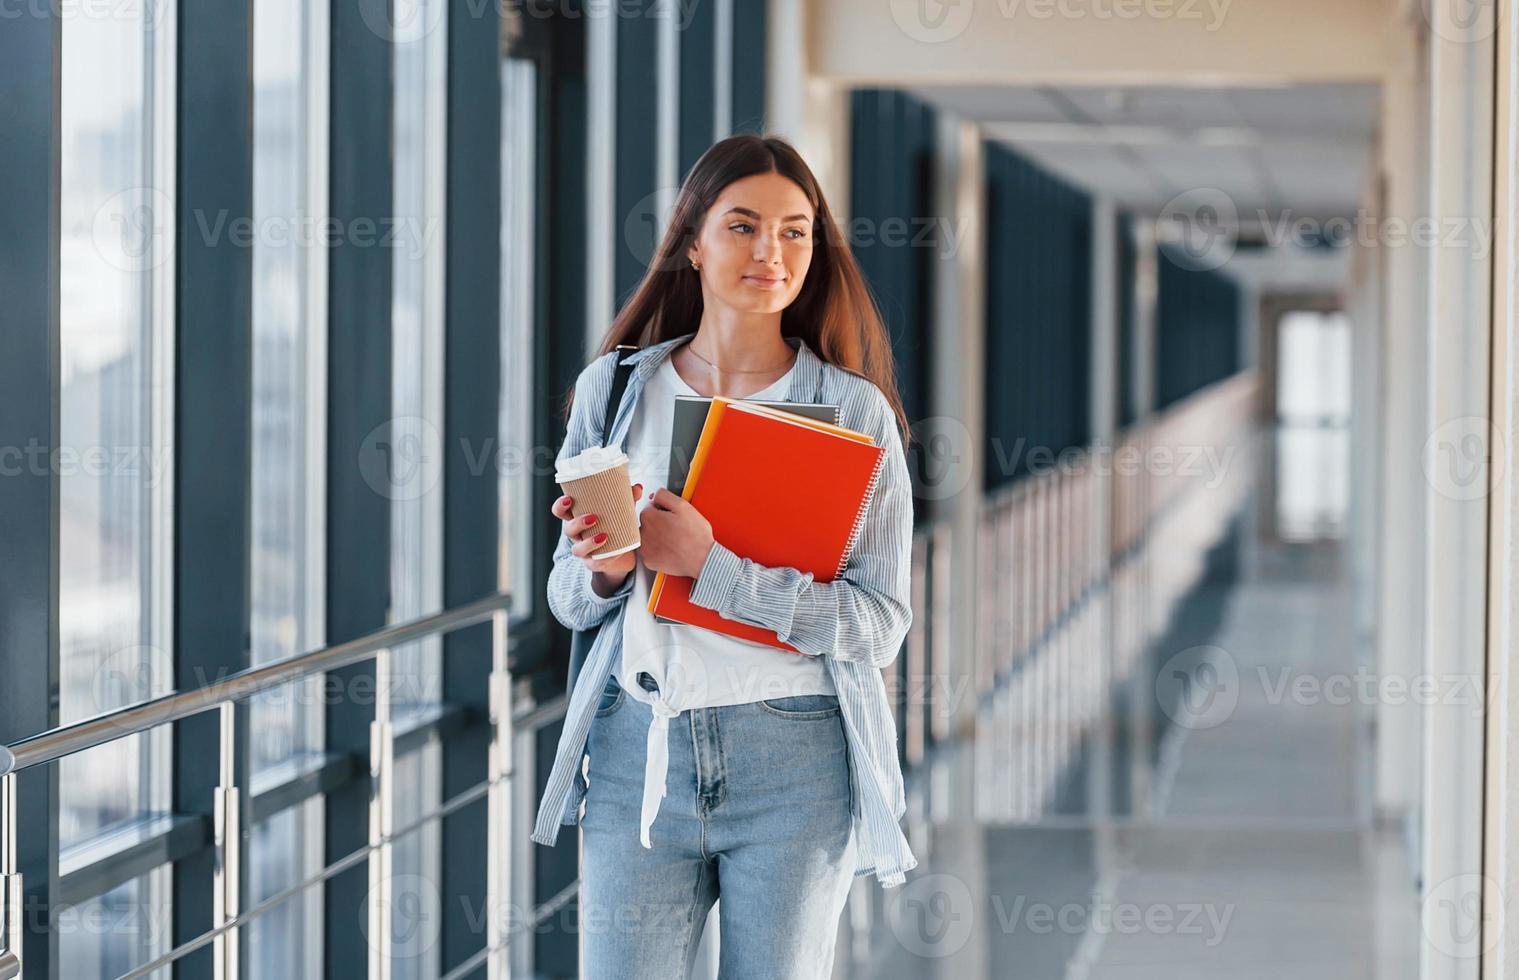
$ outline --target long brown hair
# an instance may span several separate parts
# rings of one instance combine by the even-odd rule
[[[905,447],[910,444],[909,426],[896,384],[892,352],[883,320],[848,245],[841,235],[815,176],[791,143],[774,135],[738,134],[713,144],[694,165],[680,188],[664,238],[636,290],[612,322],[593,357],[600,357],[624,343],[644,348],[696,330],[704,310],[699,274],[687,261],[687,249],[722,190],[735,181],[755,174],[778,173],[792,180],[807,196],[815,212],[811,265],[796,299],[781,312],[781,336],[802,338],[823,361],[868,379],[885,395],[894,412]],[[566,415],[574,393],[572,386],[566,398]]]

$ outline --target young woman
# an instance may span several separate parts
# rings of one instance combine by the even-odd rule
[[[583,847],[581,907],[585,977],[687,977],[709,908],[720,897],[720,976],[806,979],[830,975],[838,921],[854,876],[874,873],[885,886],[898,885],[916,862],[897,823],[905,808],[895,731],[880,670],[893,662],[910,624],[911,491],[905,457],[908,434],[882,322],[812,172],[788,142],[745,134],[718,142],[696,163],[680,191],[668,230],[638,289],[614,322],[573,390],[561,460],[601,442],[602,416],[619,356],[635,364],[612,423],[611,442],[627,451],[642,533],[638,550],[602,560],[590,554],[604,540],[593,513],[572,519],[570,498],[556,500],[552,513],[564,522],[548,585],[549,608],[566,628],[599,630],[576,684],[532,839],[552,845],[562,825],[581,824]],[[725,547],[692,504],[665,488],[674,397],[679,394],[838,404],[842,425],[867,433],[889,450],[857,544],[841,577],[825,584],[794,568],[763,566]],[[691,600],[732,619],[770,628],[802,653],[657,620],[646,610],[650,586],[657,571],[694,578]]]

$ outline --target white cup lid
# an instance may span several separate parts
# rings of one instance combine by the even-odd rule
[[[558,464],[555,475],[556,482],[562,484],[586,477],[628,463],[628,456],[615,446],[594,446]]]

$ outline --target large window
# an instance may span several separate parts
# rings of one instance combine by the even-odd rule
[[[393,245],[393,417],[386,441],[392,468],[391,619],[401,621],[436,612],[443,607],[442,553],[444,493],[442,483],[444,308],[444,243],[443,239],[446,87],[446,47],[445,0],[397,0],[395,4],[394,104],[394,203],[397,233]],[[397,724],[441,700],[441,639],[435,637],[395,649],[390,682]],[[420,751],[397,759],[395,825],[404,826],[440,805],[440,751],[436,737]],[[439,951],[427,942],[427,932],[399,920],[416,913],[398,900],[392,914],[398,918],[388,938],[395,952],[394,977],[425,978],[436,975]],[[395,876],[437,881],[440,858],[440,827],[435,821],[397,841],[392,859]]]
[[[63,22],[61,87],[60,396],[60,716],[66,724],[164,692],[173,686],[168,614],[169,498],[172,476],[169,376],[172,312],[166,285],[172,238],[172,154],[162,146],[171,139],[172,39],[164,32],[175,12],[148,21],[136,6],[109,17],[72,17]],[[60,841],[65,853],[116,827],[168,808],[168,731],[158,730],[118,740],[60,763]],[[126,884],[97,901],[100,909],[154,910],[133,928],[74,928],[61,946],[61,975],[84,978],[123,972],[165,946],[168,936],[143,925],[166,922],[167,874],[162,870]]]
[[[1343,312],[1299,311],[1283,315],[1278,328],[1277,417],[1276,440],[1278,482],[1276,500],[1277,531],[1281,537],[1290,541],[1342,537],[1347,531],[1350,503],[1350,445],[1351,339],[1349,323]]]
[[[325,7],[294,0],[255,0],[253,14],[254,147],[253,356],[251,547],[251,640],[254,665],[288,657],[319,647],[323,639],[325,362],[325,256],[312,234],[325,210],[326,82],[327,53]],[[253,783],[279,778],[315,758],[323,747],[319,676],[255,699],[251,719]],[[260,901],[314,874],[323,863],[321,799],[315,799],[254,826],[250,846],[253,901]],[[322,890],[317,886],[255,920],[247,935],[252,968],[257,976],[299,976],[320,973]]]
[[[500,536],[499,567],[505,571],[504,589],[511,593],[513,617],[531,616],[537,591],[532,578],[533,559],[530,529],[538,522],[531,502],[536,465],[542,464],[533,451],[535,334],[536,204],[537,65],[527,60],[503,59],[501,66],[502,107],[501,358],[500,436],[502,443],[500,473]]]

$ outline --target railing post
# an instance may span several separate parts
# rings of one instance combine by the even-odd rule
[[[394,743],[392,721],[392,686],[394,667],[391,651],[387,648],[379,651],[375,657],[376,689],[375,716],[370,729],[370,771],[369,844],[371,849],[368,861],[369,889],[368,921],[369,937],[368,977],[372,980],[390,980],[394,952],[392,948],[392,849],[390,841],[394,826]]]
[[[213,887],[213,920],[216,927],[224,926],[241,914],[240,883],[242,868],[242,833],[240,809],[240,789],[237,783],[237,702],[227,701],[219,706],[219,783],[215,789],[213,811],[215,857]],[[217,936],[215,943],[215,975],[218,980],[240,980],[239,929],[233,928]]]
[[[18,861],[18,781],[17,774],[12,773],[0,778],[0,899],[3,903],[4,914],[0,921],[0,952],[13,954],[19,964],[22,958],[24,913],[23,882]]]
[[[510,974],[507,952],[507,925],[511,921],[512,881],[512,763],[513,733],[510,676],[508,669],[508,611],[502,608],[492,616],[492,667],[489,681],[490,715],[492,736],[488,754],[487,829],[487,883],[486,909],[487,977],[491,980],[505,980]],[[532,936],[530,930],[521,935]]]

